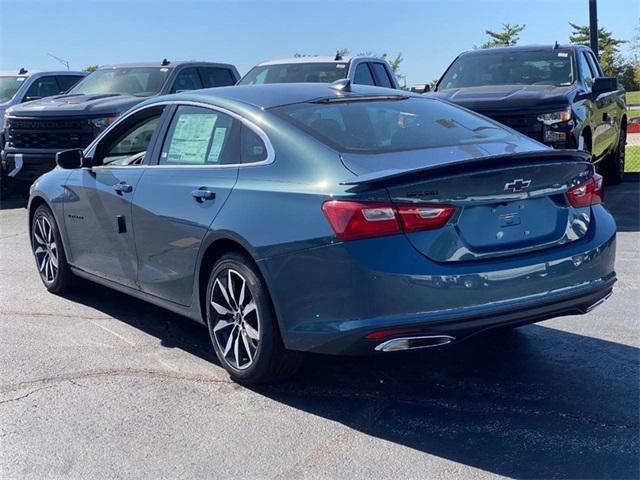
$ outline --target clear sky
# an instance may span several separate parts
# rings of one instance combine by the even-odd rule
[[[428,82],[439,76],[457,54],[486,40],[485,29],[500,29],[501,23],[526,24],[520,44],[567,42],[570,31],[569,22],[588,24],[588,0],[486,0],[378,1],[302,1],[291,2],[200,1],[182,0],[164,1],[140,0],[118,1],[0,0],[0,69],[12,69],[24,66],[33,69],[60,68],[60,64],[48,56],[48,52],[68,60],[74,70],[91,65],[168,59],[181,60],[206,60],[234,63],[242,74],[259,61],[292,56],[296,52],[312,54],[334,54],[338,48],[345,47],[355,53],[364,52],[404,54],[400,72],[406,75],[408,84]],[[640,0],[598,0],[599,25],[612,31],[615,37],[630,40],[635,35],[640,15]]]

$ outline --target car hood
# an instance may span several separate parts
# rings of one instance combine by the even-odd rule
[[[50,116],[84,115],[91,116],[98,116],[102,114],[118,114],[143,101],[146,98],[115,94],[70,94],[50,97],[17,105],[8,110],[8,114],[16,116],[27,116],[31,117]]]
[[[513,109],[534,109],[541,112],[546,110],[550,111],[556,108],[562,109],[570,103],[569,97],[575,88],[571,86],[563,87],[544,85],[494,85],[488,86],[471,87],[438,91],[426,95],[437,98],[447,100],[472,110],[481,111],[495,111]]]

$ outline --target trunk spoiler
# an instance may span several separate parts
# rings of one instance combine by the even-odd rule
[[[569,150],[554,150],[550,149],[536,151],[494,155],[470,159],[465,159],[410,169],[389,169],[372,172],[350,178],[340,182],[340,185],[361,185],[383,183],[402,177],[428,172],[436,172],[441,173],[454,167],[461,169],[474,168],[482,166],[500,167],[510,165],[518,165],[522,160],[533,161],[530,163],[547,163],[552,160],[563,161],[576,161],[591,162],[591,154],[585,151]]]

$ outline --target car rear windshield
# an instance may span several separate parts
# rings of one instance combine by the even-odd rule
[[[0,77],[0,103],[6,102],[12,99],[15,94],[24,81],[26,77],[10,76]]]
[[[473,144],[504,139],[512,135],[510,131],[485,118],[460,108],[438,100],[412,97],[398,97],[398,99],[375,99],[296,104],[275,108],[276,113],[324,143],[339,151],[347,153],[379,153],[421,149],[466,144]]]
[[[130,95],[142,97],[147,97],[157,94],[161,89],[169,72],[169,68],[143,67],[136,67],[134,68],[110,68],[97,70],[89,75],[68,92],[70,94],[115,94]]]
[[[541,85],[568,86],[572,84],[576,78],[573,62],[573,56],[570,51],[556,50],[546,51],[523,51],[506,53],[499,51],[494,52],[486,51],[476,54],[464,55],[455,60],[436,87],[440,90],[478,86],[501,85]]]
[[[257,66],[248,72],[239,82],[240,85],[269,84],[276,83],[329,83],[344,78],[348,69],[346,63],[293,63],[289,64],[284,64]]]

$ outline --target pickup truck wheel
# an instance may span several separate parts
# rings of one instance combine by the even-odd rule
[[[626,133],[626,129],[621,129],[619,141],[617,146],[614,151],[608,154],[606,158],[602,162],[602,169],[601,169],[604,180],[607,184],[614,185],[620,184],[624,176],[625,162],[625,155]]]

